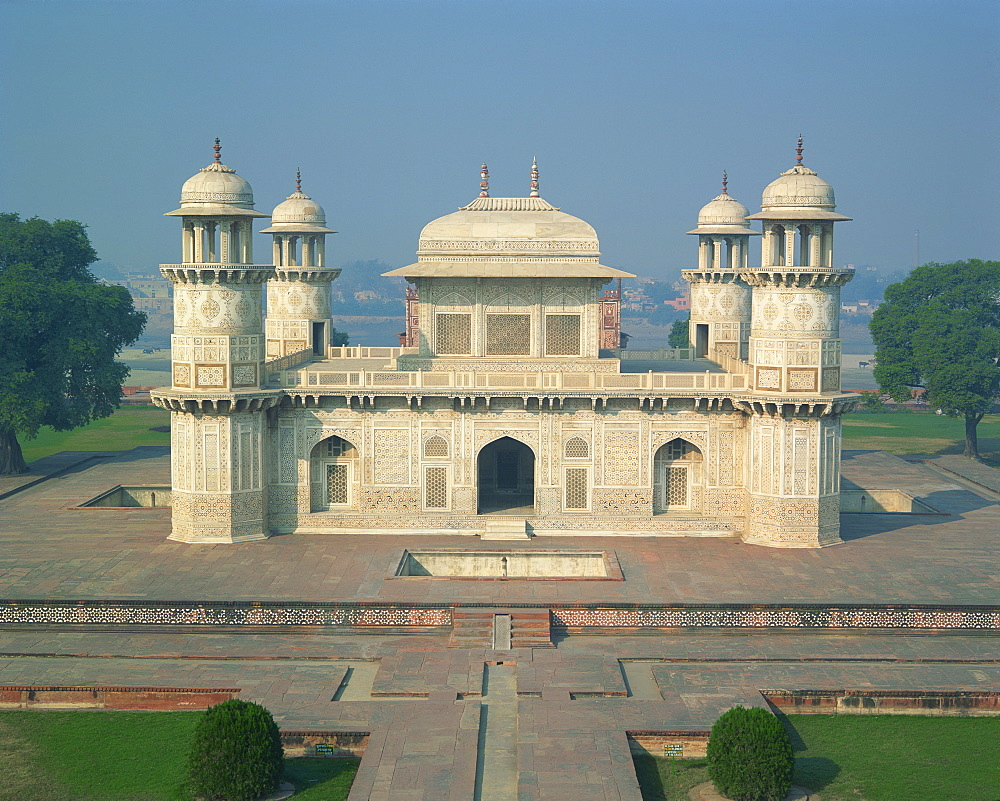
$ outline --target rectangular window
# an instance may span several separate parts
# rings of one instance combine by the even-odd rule
[[[581,349],[580,344],[581,322],[581,315],[569,314],[548,314],[545,318],[545,354],[551,356],[579,356]]]
[[[449,508],[448,497],[448,467],[441,466],[439,467],[426,467],[424,473],[424,506],[428,509],[445,509]]]
[[[665,501],[664,505],[666,509],[689,509],[688,470],[686,466],[665,466],[664,489]]]
[[[349,501],[349,464],[326,464],[326,479],[327,505],[347,505]]]
[[[567,468],[565,472],[564,505],[565,510],[586,510],[589,505],[589,485],[587,468]]]
[[[436,353],[440,355],[471,355],[471,314],[438,313],[436,317]]]
[[[531,316],[527,314],[488,314],[487,319],[486,346],[486,355],[507,356],[530,355],[531,330]]]

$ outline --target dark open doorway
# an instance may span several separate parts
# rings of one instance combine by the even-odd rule
[[[509,437],[503,437],[484,447],[478,456],[478,514],[498,513],[531,515],[534,511],[534,453],[528,446]]]
[[[327,343],[326,322],[312,322],[312,331],[313,353],[325,357],[326,355]]]
[[[708,355],[709,341],[709,333],[708,324],[696,324],[695,329],[695,358],[704,358]]]

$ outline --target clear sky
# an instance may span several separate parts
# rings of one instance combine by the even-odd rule
[[[834,185],[840,211],[856,219],[838,226],[835,261],[895,269],[912,267],[918,228],[921,262],[1000,257],[998,178],[1000,115],[1000,14],[995,0],[714,1],[464,0],[370,0],[366,2],[83,0],[0,0],[0,208],[31,216],[84,220],[103,259],[143,272],[179,259],[179,222],[160,215],[177,207],[181,183],[211,161],[213,137],[222,138],[224,160],[253,185],[257,209],[268,212],[294,189],[294,169],[302,167],[304,190],[324,206],[333,229],[330,263],[376,258],[398,267],[412,262],[420,227],[476,197],[481,161],[490,164],[493,196],[527,195],[531,157],[538,156],[543,198],[596,226],[606,263],[648,276],[672,279],[695,259],[694,226],[698,209],[718,193],[721,170],[728,169],[730,193],[756,212],[763,187],[794,163],[795,136],[805,136],[805,163]],[[257,262],[269,259],[268,237],[257,235]]]

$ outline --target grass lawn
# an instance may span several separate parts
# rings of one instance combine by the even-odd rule
[[[187,798],[183,791],[187,750],[201,712],[45,711],[1,711],[0,721],[0,800],[11,801],[181,801]],[[305,801],[344,801],[358,766],[358,760],[322,759],[290,759],[286,761],[286,779],[296,785],[296,798]]]
[[[843,448],[848,449],[881,450],[894,454],[926,454],[963,453],[965,434],[964,418],[953,418],[928,412],[849,414],[843,417]],[[986,415],[978,426],[980,452],[986,461],[994,467],[1000,467],[1000,415]]]
[[[1000,798],[1000,718],[990,717],[975,718],[884,715],[794,715],[783,717],[797,755],[793,782],[817,791],[824,801],[996,801]],[[670,760],[638,755],[634,760],[644,801],[688,801],[687,790],[708,779],[706,760]]]
[[[170,412],[151,406],[130,406],[120,408],[111,416],[70,431],[58,432],[44,426],[34,440],[19,438],[25,460],[30,462],[63,450],[125,450],[142,445],[170,445],[170,432],[152,431],[153,427],[168,427],[170,422]]]

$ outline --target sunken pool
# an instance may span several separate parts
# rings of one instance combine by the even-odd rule
[[[529,550],[478,550],[439,549],[419,551],[404,550],[399,558],[393,577],[500,579],[559,579],[622,580],[621,570],[613,552],[601,551]]]

